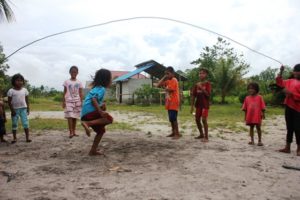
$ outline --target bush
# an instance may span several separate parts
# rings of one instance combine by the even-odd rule
[[[159,99],[159,90],[158,88],[154,88],[149,85],[144,84],[141,88],[137,89],[134,94],[136,95],[137,102],[143,105],[150,105],[155,99]]]
[[[248,92],[242,92],[244,93],[240,93],[238,99],[239,97],[239,102],[243,104],[243,103],[245,99],[248,94]]]
[[[53,98],[53,100],[58,102],[62,102],[63,98],[63,95],[59,94],[57,96],[56,94]]]

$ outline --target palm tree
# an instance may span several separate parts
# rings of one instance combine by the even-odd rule
[[[14,14],[8,3],[8,0],[0,0],[0,21],[6,21],[10,22],[14,20]]]

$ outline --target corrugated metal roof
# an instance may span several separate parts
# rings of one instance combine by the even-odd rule
[[[151,63],[149,63],[144,66],[126,74],[117,78],[118,79],[113,80],[113,82],[123,81],[130,78],[131,77],[142,72],[143,71],[144,71],[149,68],[150,68],[155,64]]]
[[[129,73],[119,77],[112,82],[115,82],[122,81],[126,80],[135,75],[144,71],[154,77],[161,79],[165,74],[166,67],[161,64],[160,64],[153,60],[150,60],[139,64],[135,66],[137,69]],[[187,79],[186,77],[177,73],[175,73],[176,78],[180,81],[186,81]]]

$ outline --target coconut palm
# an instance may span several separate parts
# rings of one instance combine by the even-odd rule
[[[0,21],[6,21],[10,22],[14,20],[14,16],[13,12],[8,3],[8,0],[0,0]]]

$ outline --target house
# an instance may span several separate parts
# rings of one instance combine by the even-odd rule
[[[118,77],[112,81],[116,84],[116,96],[117,100],[119,103],[130,102],[134,102],[134,93],[137,89],[142,87],[142,85],[147,84],[153,86],[154,81],[162,78],[165,74],[166,67],[153,60],[150,60],[139,64],[135,66],[137,69],[133,71]],[[149,74],[149,78],[144,78],[140,79],[132,78],[143,72]],[[186,77],[180,74],[176,73],[175,74],[176,78],[184,83],[187,79]]]

